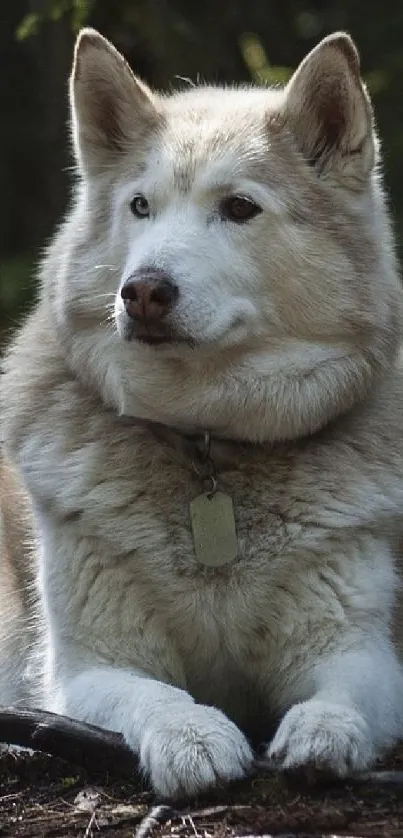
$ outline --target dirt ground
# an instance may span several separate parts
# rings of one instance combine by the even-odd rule
[[[262,776],[217,792],[197,801],[174,809],[159,804],[138,780],[119,782],[111,776],[91,776],[54,757],[7,749],[0,755],[0,838],[94,838],[134,838],[228,838],[257,835],[308,838],[403,838],[403,781],[397,776],[382,784],[371,779],[359,784],[335,784],[308,790],[295,781],[291,783],[272,776]],[[394,752],[380,768],[401,772],[403,768],[403,746]]]

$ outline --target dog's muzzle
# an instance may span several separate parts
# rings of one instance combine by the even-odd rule
[[[155,344],[179,341],[169,317],[179,297],[179,290],[177,284],[166,272],[156,269],[139,269],[130,276],[123,284],[120,292],[126,313],[130,319],[126,329],[127,337],[136,339],[151,344]]]

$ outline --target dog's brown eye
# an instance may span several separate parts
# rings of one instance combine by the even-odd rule
[[[136,216],[140,218],[147,218],[150,214],[150,210],[148,202],[146,198],[143,195],[139,194],[134,196],[130,204],[131,212]]]
[[[240,223],[249,221],[261,212],[261,208],[250,198],[236,195],[225,199],[221,204],[221,213],[223,217],[229,220]]]

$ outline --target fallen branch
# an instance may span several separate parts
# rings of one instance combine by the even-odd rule
[[[137,769],[137,763],[132,752],[125,744],[121,734],[105,730],[98,727],[43,710],[28,710],[13,707],[9,708],[0,708],[0,742],[41,751],[62,759],[96,773],[107,771],[118,775],[131,776]]]
[[[125,744],[121,734],[107,730],[60,715],[41,710],[28,710],[13,707],[0,709],[0,741],[8,745],[15,745],[43,752],[71,763],[94,773],[108,772],[118,776],[131,777],[138,771],[138,764],[132,752]],[[361,774],[347,780],[347,785],[403,788],[403,771],[373,771]],[[278,776],[262,762],[257,761],[255,767],[257,776],[264,774],[268,778]]]
[[[384,770],[376,771],[360,774],[353,778],[351,782],[349,779],[348,783],[355,786],[363,785],[380,786],[390,786],[403,789],[403,771],[395,770],[388,771]]]
[[[325,787],[336,783],[339,785],[346,785],[356,787],[362,786],[371,787],[386,787],[403,788],[403,771],[397,770],[376,770],[367,772],[363,772],[347,777],[344,779],[332,778],[330,774],[325,775],[310,769],[306,771],[302,767],[300,771],[279,775],[275,768],[267,760],[257,759],[255,765],[256,776],[268,780],[282,777],[284,781],[292,787],[302,788],[307,791],[313,788]]]

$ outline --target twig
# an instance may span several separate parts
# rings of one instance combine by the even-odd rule
[[[173,818],[177,815],[177,812],[169,806],[163,804],[156,806],[143,818],[138,827],[135,834],[135,838],[149,838],[149,837],[157,826],[165,823]]]
[[[363,773],[352,778],[351,782],[347,780],[348,783],[355,786],[359,785],[382,786],[393,786],[397,788],[401,787],[403,790],[403,771],[396,771],[376,771]]]
[[[88,838],[91,834],[92,830],[92,825],[94,824],[96,815],[94,810],[91,815],[90,819],[88,823],[84,834],[84,838]]]
[[[316,774],[315,771],[307,775],[305,771],[301,768],[301,772],[297,772],[293,775],[284,775],[285,781],[290,780],[293,786],[296,782],[301,783],[305,788],[310,788],[316,785],[324,785],[333,784],[334,782],[346,784],[352,786],[371,786],[375,787],[386,786],[403,787],[403,771],[388,771],[384,770],[364,772],[346,778],[342,780],[333,779],[329,776],[325,779],[320,773]],[[255,777],[258,778],[276,779],[280,776],[274,766],[265,760],[259,759],[255,761]]]

